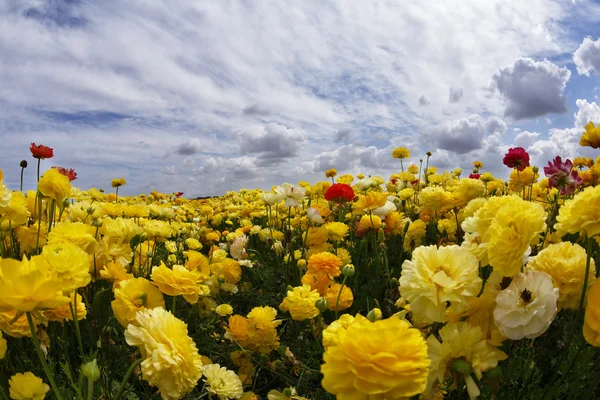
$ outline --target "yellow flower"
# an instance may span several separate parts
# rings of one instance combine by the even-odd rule
[[[18,338],[23,337],[31,337],[31,333],[26,315],[23,313],[17,318],[18,312],[13,310],[13,311],[0,312],[0,330],[10,336]],[[32,318],[35,326],[42,322],[35,316],[37,315],[32,314]]]
[[[560,207],[555,228],[562,234],[566,233],[570,233],[574,234],[580,232],[590,237],[600,234],[600,184],[599,186],[589,187],[577,194],[572,199],[565,201],[564,205]]]
[[[123,178],[116,178],[111,181],[111,185],[113,188],[122,186],[126,184],[126,180]]]
[[[189,249],[194,250],[198,250],[202,249],[202,245],[197,239],[191,238],[187,238],[185,241],[185,242]]]
[[[466,206],[471,200],[484,196],[485,192],[485,185],[482,180],[467,178],[463,178],[458,182],[453,191],[450,195],[450,201],[452,206],[461,208]]]
[[[147,309],[160,308],[165,306],[163,295],[154,285],[144,278],[137,278],[121,281],[114,291],[115,300],[111,301],[111,306],[116,318],[123,327],[127,327],[130,323],[135,323],[136,319],[136,315],[139,311]]]
[[[143,228],[145,233],[149,239],[158,240],[162,240],[172,237],[173,231],[170,224],[166,222],[158,220],[149,220],[144,224]]]
[[[342,247],[340,247],[336,250],[336,254],[341,261],[341,265],[346,265],[351,263],[351,256],[348,250]]]
[[[232,314],[233,313],[233,309],[231,305],[227,304],[222,304],[218,306],[217,306],[215,310],[215,311],[219,316],[224,317]]]
[[[552,279],[554,287],[559,289],[558,307],[561,309],[565,308],[576,309],[580,299],[586,268],[586,252],[584,248],[577,244],[573,244],[569,242],[563,242],[555,244],[551,244],[528,262],[527,268],[532,270],[546,272]],[[591,274],[588,284],[588,288],[593,284],[594,280],[595,263],[592,257],[590,266]]]
[[[4,338],[1,331],[0,332],[0,360],[4,358],[7,350],[7,342]]]
[[[48,244],[51,245],[69,243],[76,245],[90,255],[94,254],[98,244],[95,238],[95,230],[92,226],[77,222],[62,222],[56,224],[48,236]]]
[[[327,178],[332,178],[336,176],[337,174],[337,170],[334,168],[326,170],[325,174]]]
[[[408,171],[403,171],[398,174],[398,177],[401,181],[406,182],[411,182],[415,180],[416,178],[414,174]]]
[[[303,286],[295,287],[291,290],[287,290],[287,295],[279,307],[283,311],[289,312],[294,320],[300,321],[313,318],[317,316],[319,312],[315,305],[316,301],[319,300],[320,296],[318,292],[314,290],[313,291],[309,285],[305,284]]]
[[[586,340],[591,346],[600,347],[600,279],[596,279],[588,294],[587,305],[585,312],[585,319],[583,331]]]
[[[413,174],[418,174],[419,172],[419,167],[415,164],[411,164],[407,169],[407,171]]]
[[[483,168],[484,165],[483,162],[479,161],[475,161],[472,163],[475,168],[479,169]]]
[[[400,159],[409,158],[410,156],[410,152],[407,148],[401,147],[397,147],[399,148],[395,148],[392,152],[392,157],[395,158]]]
[[[160,265],[152,268],[151,278],[154,284],[159,288],[161,292],[170,296],[177,296],[182,295],[189,303],[194,304],[197,302],[200,295],[208,295],[209,291],[208,286],[200,284],[202,280],[201,274],[196,271],[190,271],[183,266],[174,264],[173,269],[169,269],[162,261]]]
[[[206,388],[209,393],[217,396],[220,400],[239,399],[243,393],[242,383],[239,377],[232,371],[226,369],[218,364],[210,364],[202,367],[202,371],[204,375],[204,380],[208,386]]]
[[[404,228],[407,222],[405,218],[404,213],[394,211],[385,217],[386,231],[393,235],[404,235]]]
[[[68,292],[86,286],[91,280],[91,276],[89,272],[89,267],[90,263],[88,254],[77,246],[69,243],[51,244],[44,247],[42,253],[46,261],[50,265],[51,270],[55,277],[59,282],[63,291]]]
[[[323,252],[312,255],[309,259],[308,262],[308,272],[313,274],[321,272],[326,274],[331,277],[335,277],[340,276],[341,272],[340,268],[342,264],[340,258],[333,254],[328,252]]]
[[[363,231],[369,230],[372,229],[378,229],[382,226],[382,222],[380,217],[376,215],[363,215],[360,220],[358,226],[358,230]]]
[[[16,400],[41,400],[45,398],[46,394],[50,391],[50,387],[42,381],[42,379],[29,372],[19,373],[12,376],[9,381],[9,391],[11,399]]]
[[[236,341],[242,346],[247,347],[250,342],[249,338],[248,325],[248,319],[240,315],[231,315],[228,321],[228,326],[225,327],[226,332],[225,337]]]
[[[339,222],[330,222],[324,225],[324,226],[328,233],[331,240],[338,242],[344,239],[348,234],[349,229],[347,225],[343,223]]]
[[[418,330],[411,327],[407,321],[395,317],[371,322],[358,314],[347,328],[338,330],[340,334],[337,340],[330,343],[323,356],[324,360],[321,370],[323,376],[322,385],[325,390],[336,395],[338,399],[395,399],[413,396],[423,392],[427,383],[428,369],[430,362],[427,356],[427,347],[423,338]]]
[[[120,264],[111,261],[103,267],[100,271],[100,278],[105,280],[112,281],[114,286],[117,286],[119,282],[129,279],[135,278],[134,276],[126,271],[126,269]]]
[[[21,192],[13,192],[7,205],[3,207],[0,207],[0,214],[1,216],[0,221],[9,221],[12,228],[15,228],[26,223],[30,213],[28,210],[27,201],[23,193]]]
[[[350,174],[344,174],[340,176],[336,179],[337,184],[338,183],[342,183],[350,185],[353,181],[354,180],[354,176]]]
[[[319,227],[310,227],[305,235],[309,235],[306,238],[306,244],[311,247],[316,246],[323,244],[328,240],[329,236],[329,231],[323,226]]]
[[[139,348],[144,359],[141,364],[142,376],[150,385],[158,387],[163,400],[179,399],[195,388],[202,375],[202,362],[195,343],[188,335],[187,325],[167,311],[162,308],[152,308],[138,312],[136,319],[136,324],[130,324],[125,332],[125,339],[128,344]]]
[[[400,293],[410,304],[410,309],[418,318],[431,322],[444,322],[448,302],[452,310],[459,312],[466,309],[470,300],[477,296],[481,288],[482,281],[479,275],[479,264],[476,258],[465,248],[454,245],[445,247],[425,246],[416,248],[412,254],[412,260],[405,260],[402,266],[402,271],[400,281]]]
[[[510,190],[517,193],[521,191],[525,187],[531,186],[533,183],[537,182],[539,175],[538,173],[534,173],[533,167],[529,166],[524,169],[524,170],[517,173],[518,169],[513,169],[510,175],[508,186]]]
[[[353,295],[352,291],[349,287],[344,285],[342,289],[342,284],[334,283],[329,286],[324,296],[328,303],[328,308],[332,311],[336,311],[336,302],[337,304],[337,311],[342,311],[352,306],[353,300]],[[339,303],[338,300],[338,294],[339,296]]]
[[[275,320],[278,311],[271,307],[254,307],[247,316],[248,328],[248,339],[250,343],[250,347],[262,353],[267,354],[272,350],[279,346],[279,338],[277,334],[276,328],[281,324],[281,320]]]
[[[55,201],[57,205],[61,205],[64,199],[70,196],[71,192],[71,185],[68,177],[63,175],[55,168],[51,168],[45,172],[38,182],[38,189],[44,197],[47,197]]]
[[[16,228],[15,232],[20,245],[21,253],[31,253],[35,249],[38,242],[38,224],[36,223],[28,227],[26,226],[20,226]],[[40,223],[39,246],[42,247],[46,244],[46,237],[48,229],[46,222]]]
[[[425,187],[419,194],[419,201],[423,209],[438,211],[447,206],[450,200],[450,196],[443,187]]]
[[[242,270],[240,265],[238,261],[228,258],[227,258],[219,262],[210,265],[212,273],[217,277],[222,276],[227,283],[235,285],[239,282],[241,278]]]
[[[600,126],[595,126],[593,122],[589,122],[585,127],[585,131],[580,139],[579,145],[583,146],[587,146],[591,147],[595,149],[600,147]]]
[[[74,300],[74,292],[72,292],[70,298],[70,303],[61,306],[53,309],[42,311],[42,317],[49,321],[55,321],[62,322],[66,320],[73,321],[73,316],[71,312],[71,306]],[[77,319],[80,320],[85,319],[87,314],[87,310],[85,304],[82,300],[82,296],[77,296],[77,302],[76,309]]]
[[[398,197],[402,200],[406,200],[411,199],[415,192],[412,188],[404,188],[406,189],[402,189],[398,194]]]
[[[469,364],[472,371],[478,379],[482,379],[482,373],[487,371],[497,366],[498,362],[507,358],[506,354],[496,348],[489,345],[483,333],[479,327],[472,326],[466,322],[446,324],[439,332],[442,342],[440,343],[434,334],[427,338],[428,353],[431,360],[431,369],[429,377],[428,388],[432,389],[436,383],[443,383],[450,375],[448,368],[456,360],[460,359]],[[476,394],[476,386],[470,374],[464,377],[469,389],[469,395],[473,398],[472,394]]]
[[[6,311],[15,310],[21,312],[29,312],[37,310],[52,309],[68,303],[69,299],[62,294],[60,282],[52,276],[50,267],[42,255],[32,257],[29,261],[26,256],[20,261],[12,259],[0,259],[0,311]]]
[[[519,272],[524,263],[524,255],[531,245],[536,244],[539,238],[539,234],[546,228],[546,214],[542,205],[523,200],[516,196],[511,196],[512,201],[498,210],[493,219],[489,229],[488,259],[491,266],[505,276],[512,276]]]
[[[410,223],[408,229],[404,238],[404,250],[407,251],[420,245],[425,236],[427,227],[424,221],[419,219]]]
[[[355,202],[353,204],[354,213],[362,213],[374,210],[385,205],[387,201],[387,197],[385,193],[381,192],[371,192],[368,194],[359,196],[359,199]]]

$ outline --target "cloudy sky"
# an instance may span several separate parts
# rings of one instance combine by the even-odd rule
[[[80,188],[109,188],[111,178],[124,177],[128,182],[124,194],[184,191],[187,196],[222,194],[228,190],[261,187],[287,182],[322,180],[325,169],[335,167],[341,172],[387,175],[400,169],[390,150],[398,146],[409,147],[417,164],[427,150],[434,152],[431,162],[439,168],[469,167],[472,160],[483,160],[487,169],[502,176],[508,172],[500,160],[509,146],[525,146],[538,166],[557,155],[569,158],[581,152],[577,144],[584,125],[591,120],[600,122],[599,92],[600,82],[600,5],[582,0],[450,0],[446,1],[262,0],[93,1],[67,0],[0,0],[0,164],[10,188],[19,188],[19,160],[30,160],[25,187],[34,188],[36,168],[27,148],[32,141],[54,147],[55,157],[42,163],[45,168],[57,165],[76,169]]]

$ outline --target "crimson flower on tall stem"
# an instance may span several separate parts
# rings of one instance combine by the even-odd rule
[[[544,168],[544,172],[548,178],[549,187],[557,187],[562,195],[568,195],[573,194],[576,188],[581,185],[583,181],[576,170],[573,167],[573,163],[568,158],[564,163],[559,155],[552,162],[548,162],[548,166]]]

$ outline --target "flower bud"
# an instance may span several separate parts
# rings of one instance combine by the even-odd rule
[[[293,286],[289,285],[287,285],[287,291],[293,291]]]
[[[23,168],[27,168],[27,166],[28,164],[26,160],[22,160],[20,163],[20,167]]]
[[[398,279],[394,277],[390,279],[390,282],[393,287],[397,287],[399,283]]]
[[[285,397],[290,398],[293,394],[293,392],[291,388],[284,388],[282,392],[284,396],[287,396]]]
[[[533,166],[532,169],[535,175],[536,174],[537,174],[539,170],[539,169],[537,166]]]
[[[385,232],[383,228],[379,228],[378,231],[378,241],[380,242],[384,242],[385,240]]]
[[[320,299],[315,302],[315,306],[318,310],[322,312],[328,310],[329,307],[327,299],[326,299],[322,297]]]
[[[218,282],[221,284],[225,283],[225,279],[223,275],[220,275],[218,278]]]
[[[81,370],[84,376],[86,377],[92,382],[99,380],[100,376],[100,371],[97,365],[97,360],[95,359],[87,363],[82,366]]]
[[[471,365],[465,360],[460,358],[455,360],[454,360],[451,365],[451,369],[455,372],[456,372],[464,376],[469,376],[472,372],[472,370]]]
[[[378,308],[373,308],[367,315],[367,319],[372,322],[374,322],[378,320],[381,320],[382,316],[382,313],[380,309]]]
[[[95,211],[94,207],[90,207],[92,206],[88,207],[86,211],[88,215],[90,215],[94,213]]]
[[[298,269],[302,270],[306,267],[307,263],[305,259],[300,259],[299,261],[298,259],[297,265]]]
[[[342,274],[347,277],[352,277],[355,273],[355,269],[354,265],[351,264],[345,265],[342,270]]]
[[[65,198],[62,203],[63,208],[66,208],[70,206],[71,204],[69,199]]]

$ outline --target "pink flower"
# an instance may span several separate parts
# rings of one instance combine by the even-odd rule
[[[73,180],[77,179],[77,173],[72,168],[68,169],[58,166],[54,166],[51,168],[57,169],[59,173],[69,178],[69,181],[73,181]]]
[[[567,159],[563,164],[561,157],[557,156],[552,162],[548,162],[548,166],[544,168],[544,172],[549,179],[549,187],[555,187],[559,189],[561,194],[573,194],[577,187],[582,184],[582,179],[574,168],[572,162]]]
[[[521,147],[517,147],[515,148],[510,148],[506,154],[503,159],[503,163],[507,166],[511,168],[517,168],[520,172],[530,165],[530,158],[528,153]]]

